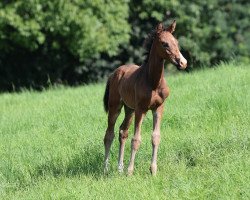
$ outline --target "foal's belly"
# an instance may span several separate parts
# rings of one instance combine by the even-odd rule
[[[135,104],[134,97],[133,93],[132,96],[130,93],[130,96],[124,95],[123,93],[122,98],[122,100],[126,106],[127,106],[132,109],[135,109]]]
[[[121,98],[122,101],[129,107],[133,109],[135,108],[135,93],[134,86],[133,82],[135,81],[131,80],[124,78],[126,79],[122,79],[119,84],[120,88],[119,86],[119,91]]]
[[[129,107],[133,109],[135,108],[135,84],[137,79],[137,75],[139,71],[139,66],[135,65],[130,65],[126,66],[122,66],[121,69],[124,73],[124,74],[119,83],[119,93],[121,97],[121,100]]]

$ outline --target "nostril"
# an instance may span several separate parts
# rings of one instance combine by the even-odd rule
[[[182,66],[186,66],[187,64],[187,62],[186,62],[182,60],[181,60],[179,64]]]

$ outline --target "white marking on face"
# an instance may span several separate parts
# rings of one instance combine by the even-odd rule
[[[179,52],[180,60],[180,65],[184,70],[187,66],[187,61],[183,56],[181,53],[182,52]]]

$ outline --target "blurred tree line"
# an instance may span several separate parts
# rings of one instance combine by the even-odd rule
[[[64,83],[72,85],[97,81],[115,68],[124,63],[132,62],[140,65],[144,58],[143,41],[146,36],[158,22],[163,20],[165,24],[169,24],[173,19],[177,19],[176,35],[182,48],[182,52],[187,59],[190,67],[197,68],[201,66],[211,66],[222,60],[228,60],[233,57],[249,62],[250,48],[250,4],[248,0],[209,0],[205,1],[191,0],[182,1],[176,0],[139,0],[135,1],[129,0],[49,0],[0,0],[0,90],[16,90],[22,87],[29,87],[40,89],[54,83]]]

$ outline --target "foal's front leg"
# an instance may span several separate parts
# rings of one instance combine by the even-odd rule
[[[157,109],[152,111],[153,115],[153,125],[152,142],[152,149],[153,147],[152,154],[151,166],[150,168],[152,175],[156,175],[157,169],[157,153],[160,141],[160,125],[161,119],[163,112],[163,103],[162,105],[157,108]]]
[[[136,153],[139,148],[141,141],[141,126],[143,119],[145,115],[145,112],[139,111],[141,110],[136,110],[135,113],[135,128],[134,137],[132,138],[131,145],[131,153],[129,165],[128,170],[128,175],[132,175],[133,174],[134,166],[134,161]]]

